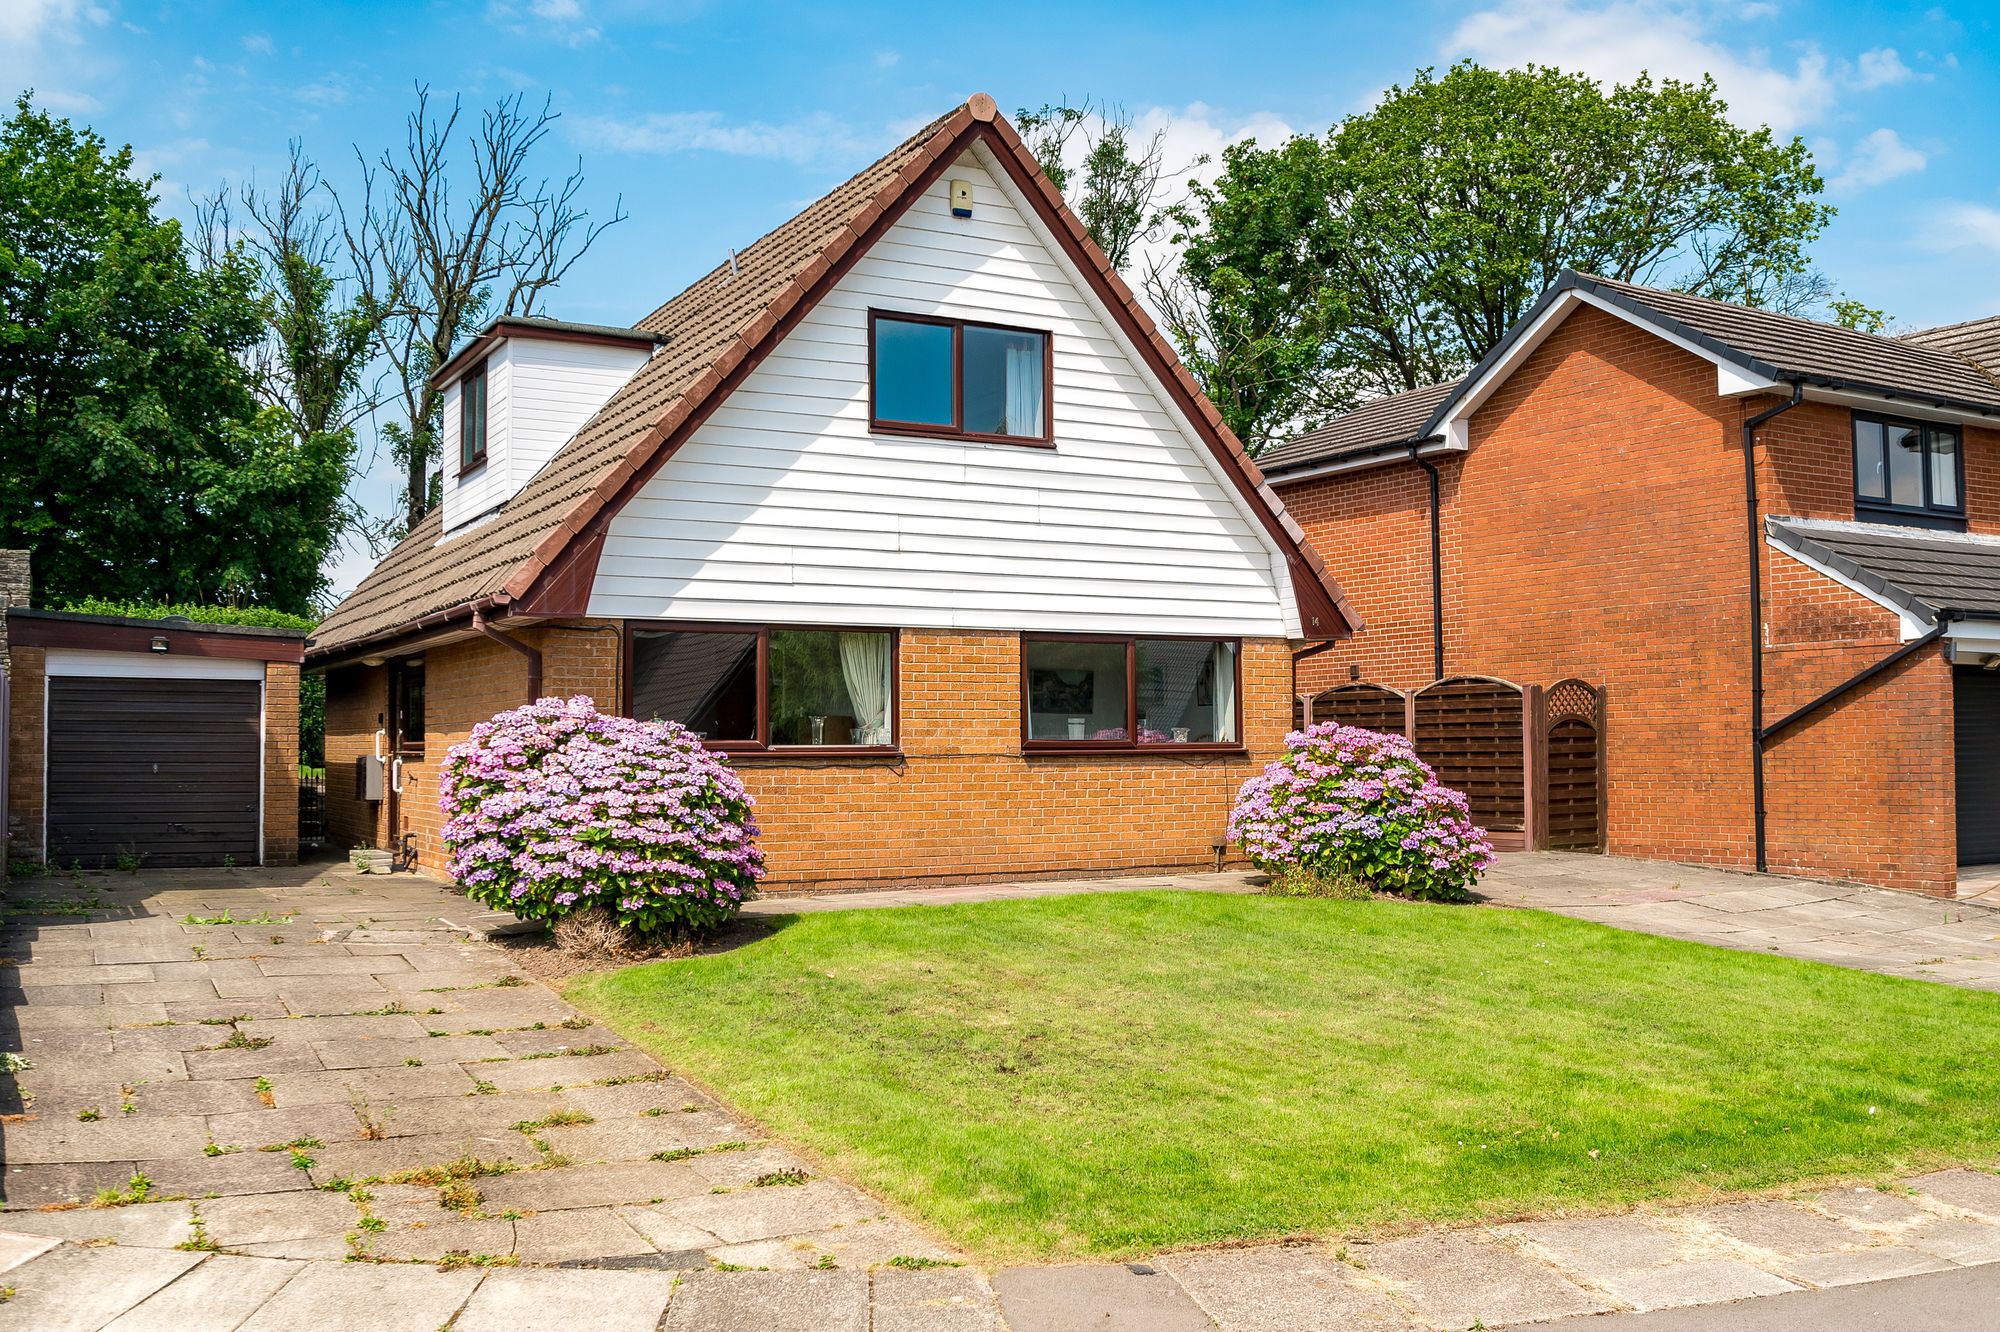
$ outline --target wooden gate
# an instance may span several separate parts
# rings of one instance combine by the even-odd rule
[[[1542,746],[1545,793],[1542,845],[1551,850],[1602,851],[1605,841],[1602,735],[1603,692],[1580,680],[1566,679],[1548,688],[1543,704]]]
[[[1438,681],[1407,694],[1379,684],[1358,682],[1295,698],[1294,727],[1327,721],[1410,736],[1419,755],[1435,770],[1441,783],[1466,793],[1472,817],[1501,849],[1604,850],[1607,825],[1603,751],[1605,691],[1578,679],[1566,679],[1546,688],[1482,676],[1460,676]]]
[[[1485,677],[1462,676],[1438,681],[1415,692],[1413,699],[1414,740],[1418,753],[1437,773],[1440,783],[1466,793],[1474,821],[1493,833],[1525,834],[1527,810],[1526,780],[1528,771],[1522,688],[1507,681]]]

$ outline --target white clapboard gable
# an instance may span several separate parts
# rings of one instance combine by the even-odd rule
[[[612,518],[598,564],[588,613],[606,617],[981,629],[1299,636],[1286,563],[1257,517],[1006,178],[978,144],[942,175]],[[872,434],[868,423],[867,316],[871,308],[1046,328],[1053,334],[1054,449]],[[971,181],[976,204],[971,219],[950,215],[949,181]]]

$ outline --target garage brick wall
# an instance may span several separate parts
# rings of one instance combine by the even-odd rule
[[[1242,662],[1244,732],[1250,755],[1180,760],[1139,756],[1023,757],[1020,742],[1020,644],[1015,634],[911,630],[901,636],[899,694],[903,754],[899,759],[742,760],[739,768],[757,801],[773,891],[906,883],[937,884],[1067,873],[1103,873],[1211,865],[1236,790],[1280,751],[1289,722],[1290,657],[1282,640],[1246,640]],[[436,770],[448,747],[466,738],[474,724],[525,698],[525,665],[517,653],[476,639],[426,652],[426,761],[406,768],[403,825],[417,834],[421,865],[441,871]],[[352,758],[368,751],[386,696],[386,670],[355,667],[330,673],[328,691],[329,816],[337,849],[360,842],[387,845],[381,813],[353,799]],[[620,706],[619,635],[588,630],[582,622],[522,634],[543,646],[546,694],[588,693],[607,709]]]
[[[264,863],[272,865],[288,865],[298,863],[298,818],[300,734],[300,666],[291,662],[270,662],[265,664],[265,779],[263,814]]]
[[[39,860],[43,858],[42,831],[44,807],[44,780],[42,734],[45,703],[45,648],[23,646],[11,648],[8,756],[9,774],[6,811],[9,860]]]
[[[1747,570],[1739,424],[1777,399],[1725,400],[1716,393],[1714,366],[1612,316],[1587,307],[1570,316],[1472,418],[1472,450],[1444,471],[1443,529],[1447,673],[1480,673],[1545,684],[1568,675],[1607,685],[1608,844],[1613,853],[1746,867],[1754,864],[1749,744]],[[1776,745],[1767,761],[1770,866],[1947,894],[1954,882],[1950,673],[1933,653],[1882,679]],[[1404,688],[1429,679],[1429,557],[1423,473],[1409,464],[1281,486],[1280,493],[1370,624],[1356,639],[1300,664],[1300,689],[1319,690],[1345,681],[1352,663],[1368,678]],[[1765,551],[1767,720],[1774,720],[1897,645],[1894,617],[1792,561]],[[1760,430],[1759,488],[1768,513],[1853,518],[1848,412],[1809,404]],[[2000,519],[2000,434],[1967,431],[1969,492],[1977,527]]]

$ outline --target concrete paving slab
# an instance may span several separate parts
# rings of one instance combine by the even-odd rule
[[[2000,1262],[2000,1228],[1972,1221],[1940,1220],[1908,1232],[1902,1239],[1912,1248],[1962,1266],[1971,1266]]]
[[[193,1236],[190,1202],[176,1201],[107,1208],[83,1207],[68,1210],[23,1212],[8,1216],[9,1228],[35,1235],[79,1242],[107,1240],[118,1244],[154,1248],[172,1248]]]
[[[630,1116],[584,1125],[553,1127],[540,1134],[559,1152],[578,1161],[643,1160],[660,1151],[699,1150],[740,1139],[744,1131],[741,1122],[718,1110],[692,1114],[680,1113],[649,1117]]]
[[[1878,1237],[1858,1228],[1828,1218],[1805,1207],[1773,1200],[1758,1200],[1690,1210],[1677,1215],[1677,1220],[1697,1223],[1726,1238],[1778,1257],[1794,1258],[1875,1243]]]
[[[544,1211],[626,1204],[646,1204],[658,1199],[677,1199],[707,1193],[711,1185],[692,1169],[692,1161],[666,1163],[646,1162],[580,1166],[505,1175],[480,1182],[490,1211],[511,1207]]]
[[[1881,1281],[1953,1267],[1957,1264],[1918,1249],[1896,1244],[1881,1244],[1871,1248],[1818,1253],[1783,1259],[1777,1264],[1780,1274],[1806,1285],[1822,1287]]]
[[[901,1270],[884,1268],[873,1274],[871,1332],[1007,1332],[1002,1322],[997,1294],[983,1275],[970,1269]]]
[[[339,1310],[341,1332],[400,1332],[443,1327],[471,1296],[484,1274],[475,1270],[443,1271],[420,1265],[324,1262],[309,1264],[243,1324],[240,1332],[326,1332],[329,1310]]]
[[[479,1036],[454,1036],[430,1038],[421,1035],[413,1039],[401,1040],[374,1038],[342,1039],[312,1042],[312,1047],[325,1069],[341,1069],[404,1066],[413,1059],[426,1066],[433,1064],[463,1064],[491,1058],[509,1058],[509,1053],[495,1038]]]
[[[693,1272],[685,1276],[674,1294],[663,1326],[664,1332],[868,1332],[869,1279],[863,1272],[836,1272],[758,1273]]]
[[[577,1332],[579,1311],[586,1311],[590,1332],[651,1332],[659,1324],[673,1289],[673,1278],[666,1274],[616,1271],[497,1269],[487,1275],[452,1325],[453,1332]]]
[[[44,1254],[62,1241],[47,1235],[0,1229],[0,1273],[8,1272]]]
[[[713,1100],[680,1079],[670,1078],[664,1080],[629,1083],[612,1086],[587,1086],[567,1087],[561,1094],[562,1103],[588,1112],[605,1121],[620,1116],[639,1116],[652,1109],[662,1109],[670,1113],[683,1113],[689,1105],[707,1109],[716,1108]]]
[[[368,1253],[382,1259],[398,1261],[433,1262],[452,1254],[474,1257],[507,1257],[513,1252],[514,1223],[508,1220],[459,1218],[449,1213],[440,1213],[443,1219],[414,1226],[363,1235],[362,1241]]]
[[[1811,1199],[1813,1205],[1860,1226],[1876,1231],[1898,1229],[1929,1218],[1930,1214],[1906,1198],[1871,1188],[1832,1189]]]
[[[707,1230],[728,1243],[741,1243],[825,1230],[883,1214],[881,1205],[847,1185],[829,1180],[815,1180],[802,1185],[749,1188],[721,1195],[699,1195],[677,1201],[666,1207],[669,1214]]]
[[[242,1079],[189,1081],[150,1083],[135,1089],[132,1098],[140,1107],[141,1116],[169,1115],[210,1116],[260,1110],[264,1108],[256,1092],[254,1078]]]
[[[109,1324],[104,1332],[232,1332],[301,1271],[301,1263],[216,1253]]]
[[[1361,1332],[1365,1329],[1399,1332],[1419,1327],[1402,1308],[1376,1288],[1363,1284],[1353,1270],[1333,1260],[1318,1246],[1269,1246],[1246,1249],[1206,1251],[1167,1255],[1153,1263],[1172,1275],[1223,1332]]]
[[[118,1114],[116,1101],[104,1106],[106,1118],[93,1122],[43,1120],[6,1126],[5,1158],[11,1164],[107,1162],[166,1154],[198,1156],[209,1139],[202,1118],[191,1116],[125,1116]]]
[[[400,1171],[445,1164],[468,1156],[489,1162],[505,1162],[523,1166],[535,1165],[541,1158],[522,1135],[505,1130],[468,1130],[461,1133],[392,1137],[380,1140],[330,1143],[322,1150],[314,1150],[313,1180],[320,1185],[342,1178],[355,1179],[389,1175]]]
[[[274,1102],[280,1107],[321,1104],[348,1105],[356,1092],[385,1103],[428,1097],[464,1096],[474,1091],[474,1080],[455,1065],[346,1070],[271,1075]]]
[[[1356,1248],[1364,1266],[1409,1301],[1420,1319],[1439,1327],[1465,1328],[1481,1321],[1490,1327],[1608,1311],[1614,1306],[1546,1266],[1493,1241],[1476,1239],[1464,1232],[1442,1232]]]
[[[524,1263],[536,1265],[589,1264],[604,1259],[656,1254],[656,1247],[629,1224],[619,1210],[607,1207],[536,1212],[514,1221],[514,1252]]]
[[[625,1206],[615,1209],[618,1215],[655,1249],[663,1253],[693,1252],[699,1254],[720,1246],[722,1242],[711,1233],[671,1214],[664,1204],[637,1206]],[[707,1266],[703,1260],[696,1266]]]
[[[1008,1327],[1015,1332],[1207,1332],[1215,1332],[1216,1325],[1172,1277],[1162,1272],[1141,1276],[1121,1266],[1095,1265],[1066,1267],[1019,1267],[1000,1270],[992,1279]]]
[[[200,1198],[209,1195],[226,1196],[293,1192],[313,1187],[309,1175],[293,1166],[288,1153],[243,1152],[212,1158],[200,1156],[138,1162],[134,1165],[152,1178],[158,1191]]]
[[[354,1227],[361,1213],[344,1194],[309,1191],[274,1195],[242,1195],[201,1201],[201,1210],[208,1236],[226,1249],[274,1241],[316,1236],[341,1235]]]
[[[94,1332],[154,1294],[199,1263],[204,1255],[179,1251],[115,1247],[93,1248],[64,1244],[9,1274],[6,1284],[13,1287],[15,1296],[0,1308],[0,1318],[6,1326],[36,1332]]]
[[[395,1040],[422,1040],[428,1032],[422,1020],[413,1015],[294,1017],[276,1016],[240,1024],[246,1034],[255,1037],[268,1037],[279,1042],[303,1042],[372,1039]]]
[[[558,1086],[573,1087],[611,1077],[621,1077],[658,1072],[658,1067],[648,1056],[634,1049],[594,1056],[567,1056],[558,1058],[461,1065],[469,1075],[491,1082],[501,1091],[547,1090]]]
[[[128,1161],[35,1164],[31,1165],[9,1164],[0,1176],[0,1195],[8,1209],[36,1208],[47,1206],[72,1205],[88,1201],[100,1188],[124,1186],[136,1168],[136,1162]]]
[[[1734,1259],[1682,1262],[1651,1270],[1590,1274],[1597,1285],[1636,1310],[1654,1310],[1780,1294],[1800,1288],[1796,1283]]]
[[[2000,1175],[1967,1169],[1950,1169],[1903,1181],[1905,1185],[1952,1208],[1976,1214],[2000,1224]]]
[[[1991,1269],[1941,1271],[1887,1282],[1794,1293],[1726,1305],[1618,1315],[1555,1325],[1563,1332],[1736,1332],[1909,1332],[1994,1332],[2000,1325],[1993,1312],[2000,1307],[2000,1277]]]
[[[1494,1232],[1515,1241],[1526,1242],[1557,1265],[1590,1281],[1603,1274],[1645,1270],[1674,1263],[1683,1245],[1678,1237],[1640,1215],[1523,1223],[1497,1227]]]

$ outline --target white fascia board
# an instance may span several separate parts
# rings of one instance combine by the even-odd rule
[[[147,678],[264,680],[266,664],[261,661],[141,652],[50,648],[45,659],[45,673],[51,677]]]
[[[1945,638],[1949,641],[1953,660],[1961,662],[1973,657],[2000,658],[2000,622],[1989,620],[1955,621],[1946,628]]]
[[[1922,619],[1914,612],[1832,568],[1780,543],[1767,534],[1765,540],[1771,550],[1788,557],[1898,617],[1900,641],[1909,642],[1930,631],[1934,626],[1932,622]]]
[[[1026,227],[1035,234],[1073,288],[1136,369],[1142,372],[1151,392],[1168,418],[1180,424],[1181,431],[1223,492],[1231,498],[1266,551],[1289,640],[1305,640],[1296,597],[1292,594],[1287,556],[1265,527],[1262,519],[1200,435],[1196,427],[1149,369],[1145,358],[1056,237],[1047,228],[1039,214],[983,140],[977,140],[966,151],[986,171]]]
[[[1590,305],[1716,366],[1719,395],[1731,396],[1776,390],[1780,384],[1747,370],[1697,342],[1638,317],[1630,311],[1593,293],[1574,287],[1562,293],[1519,336],[1501,359],[1457,398],[1442,423],[1447,442],[1454,448],[1469,448],[1469,419],[1498,388],[1579,306]]]

